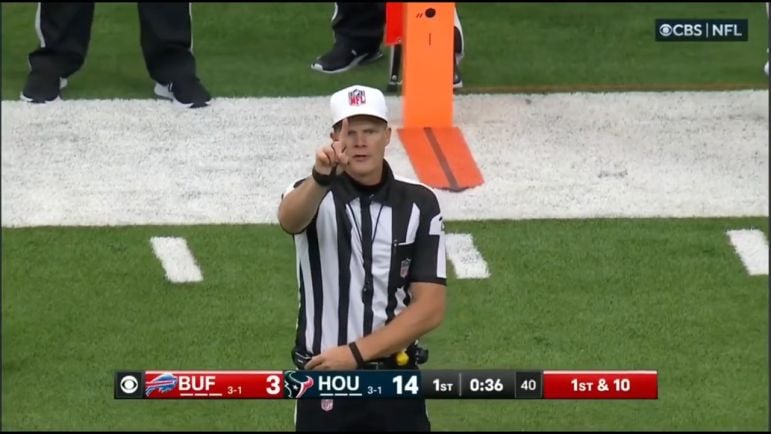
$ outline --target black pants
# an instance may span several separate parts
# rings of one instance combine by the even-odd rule
[[[139,2],[138,7],[140,26],[140,42],[147,69],[152,79],[165,85],[180,77],[195,75],[196,71],[195,59],[192,54],[192,27],[190,11],[190,3],[161,3]],[[37,71],[66,78],[79,70],[84,63],[90,40],[94,9],[94,3],[52,3],[40,2],[36,24],[41,46],[29,54],[29,63],[32,71]]]
[[[332,28],[335,34],[335,41],[360,52],[371,52],[379,48],[385,34],[386,12],[384,2],[359,3],[336,2],[334,14],[332,20]],[[456,10],[456,18],[454,40],[455,53],[459,60],[464,54],[464,44],[462,28]]]
[[[341,399],[331,400],[331,407],[329,400],[313,399],[298,399],[296,403],[296,431],[419,431],[426,432],[430,431],[430,422],[426,413],[425,399],[383,399],[377,400],[355,399]]]
[[[341,2],[336,2],[332,22],[332,28],[335,34],[335,41],[360,52],[368,52],[377,50],[384,38],[386,15],[384,2],[359,3]]]

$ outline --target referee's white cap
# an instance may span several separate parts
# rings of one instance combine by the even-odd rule
[[[358,115],[367,115],[376,117],[384,120],[388,123],[388,110],[384,94],[378,89],[361,85],[353,85],[335,92],[330,99],[330,103],[333,125],[346,118]]]

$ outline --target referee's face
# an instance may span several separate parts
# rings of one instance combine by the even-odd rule
[[[384,120],[368,116],[352,116],[348,122],[348,137],[342,140],[345,144],[345,152],[349,158],[349,163],[346,170],[348,174],[358,181],[365,184],[377,184],[381,178],[385,147],[389,144],[391,136],[391,129]],[[339,135],[341,131],[334,131],[333,140]]]

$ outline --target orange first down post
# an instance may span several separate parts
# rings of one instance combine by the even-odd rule
[[[414,3],[406,2],[405,7],[404,46],[403,58],[404,76],[403,90],[404,102],[404,128],[429,126],[437,128],[453,126],[453,87],[452,82],[454,55],[453,49],[454,3]]]
[[[404,126],[397,131],[420,181],[432,187],[456,191],[460,191],[483,184],[482,176],[460,130],[453,125],[453,105],[454,29],[455,3],[422,3],[404,2],[403,6],[404,32],[402,39],[403,49],[403,112]]]

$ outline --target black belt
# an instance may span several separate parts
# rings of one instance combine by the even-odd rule
[[[392,358],[384,358],[366,362],[361,369],[366,370],[395,370],[402,369],[409,370],[418,368],[416,363],[410,362],[406,365],[402,366],[398,366]],[[305,369],[305,365],[310,359],[310,357],[300,355],[293,351],[293,360],[294,364],[298,369],[303,370]]]
[[[417,364],[412,361],[403,366],[398,366],[392,358],[385,358],[367,362],[365,363],[361,369],[366,370],[397,370],[402,369],[407,370],[418,369]]]
[[[409,360],[407,364],[401,366],[397,364],[395,355],[366,362],[361,369],[368,370],[397,370],[402,369],[407,370],[418,369],[418,365],[425,363],[428,358],[428,351],[413,344],[407,349],[407,353]],[[292,350],[292,359],[295,366],[300,370],[304,370],[307,363],[313,356],[296,350]]]

